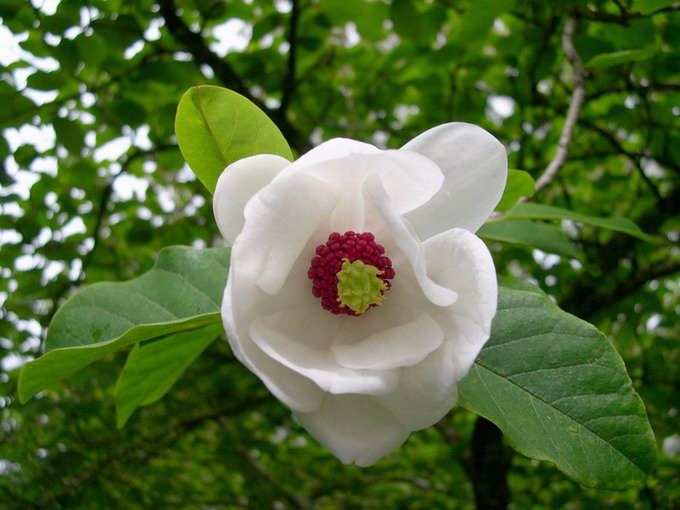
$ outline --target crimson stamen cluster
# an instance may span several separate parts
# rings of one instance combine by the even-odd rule
[[[329,235],[327,242],[318,246],[315,251],[316,255],[311,261],[308,277],[313,281],[312,294],[321,300],[322,307],[334,314],[346,314],[352,316],[358,315],[348,307],[340,305],[338,301],[338,282],[337,273],[341,270],[343,259],[348,259],[350,263],[359,260],[378,269],[383,272],[378,277],[386,283],[388,290],[395,275],[391,260],[386,256],[384,247],[375,241],[374,235],[370,233],[356,233],[352,231],[348,231],[343,234],[335,232]]]

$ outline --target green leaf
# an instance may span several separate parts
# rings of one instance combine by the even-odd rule
[[[653,241],[652,237],[646,234],[633,222],[625,218],[603,218],[587,215],[553,206],[531,203],[523,203],[514,206],[505,212],[502,219],[531,219],[554,220],[569,220],[615,231],[627,234],[649,242]]]
[[[240,159],[257,154],[277,154],[292,161],[292,153],[285,139],[277,127],[262,110],[242,95],[227,89],[213,86],[198,86],[188,90],[180,100],[175,121],[175,132],[180,149],[185,159],[200,181],[213,193],[218,177],[228,165]]]
[[[532,458],[551,461],[563,472],[583,485],[609,489],[617,489],[640,484],[654,464],[656,455],[655,440],[641,400],[633,388],[622,360],[607,338],[593,326],[561,310],[547,298],[536,292],[515,289],[499,288],[499,309],[493,323],[491,338],[459,387],[461,405],[497,424],[512,446],[519,452]]]
[[[55,315],[48,329],[45,355],[22,366],[19,380],[19,399],[23,403],[38,392],[71,375],[96,360],[125,346],[173,334],[198,329],[221,322],[219,309],[225,284],[230,248],[193,249],[181,246],[163,249],[152,269],[136,279],[119,283],[99,283],[83,289],[68,300]]]
[[[427,28],[423,17],[416,8],[412,0],[392,0],[390,11],[390,17],[393,22],[395,31],[399,36],[417,41],[425,41],[431,36],[427,32]]]
[[[40,90],[53,90],[60,89],[66,81],[64,74],[59,71],[48,72],[38,71],[28,77],[26,85],[29,88]]]
[[[633,0],[633,10],[638,11],[644,15],[647,15],[664,8],[669,7],[678,2],[676,0]]]
[[[521,170],[509,169],[506,187],[499,203],[496,207],[496,211],[505,211],[517,203],[521,197],[530,198],[534,195],[535,190],[534,181],[530,174]]]
[[[468,46],[485,38],[496,17],[512,8],[515,4],[515,0],[478,0],[472,2],[455,29],[452,39],[456,44]]]
[[[198,356],[223,330],[221,323],[215,323],[198,329],[171,335],[149,342],[135,345],[128,356],[126,363],[115,387],[115,397],[117,416],[117,425],[120,429],[138,407],[152,404],[164,396]]]
[[[78,155],[83,147],[85,134],[84,131],[78,123],[65,118],[61,118],[57,117],[52,121],[58,142],[62,144],[70,153]]]
[[[653,53],[648,50],[624,50],[608,53],[604,53],[596,55],[587,62],[587,67],[594,69],[605,69],[623,64],[645,60],[651,57]]]
[[[21,125],[26,115],[37,110],[36,105],[29,99],[4,82],[0,82],[0,103],[3,107],[0,111],[0,126],[13,125]]]
[[[580,258],[579,254],[563,231],[557,227],[528,220],[509,220],[484,224],[476,234],[485,239],[531,246],[548,253],[552,253],[576,259]]]

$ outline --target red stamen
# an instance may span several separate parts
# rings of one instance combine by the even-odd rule
[[[384,247],[375,241],[374,235],[370,233],[356,233],[352,231],[348,231],[341,235],[337,231],[330,234],[327,242],[316,247],[316,256],[312,258],[308,275],[309,279],[313,281],[312,294],[321,300],[322,307],[334,314],[347,314],[351,316],[358,316],[355,312],[348,307],[341,307],[338,301],[337,274],[341,269],[343,259],[347,259],[351,262],[358,260],[378,268],[382,273],[378,277],[384,281],[389,289],[395,274],[391,260],[386,256]]]

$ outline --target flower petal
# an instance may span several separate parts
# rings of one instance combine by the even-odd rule
[[[404,427],[412,431],[424,429],[434,424],[447,414],[457,401],[457,383],[458,379],[455,364],[456,353],[453,342],[444,342],[439,349],[432,352],[420,363],[401,369],[400,385],[389,395],[376,397],[377,402],[397,416]]]
[[[439,306],[448,306],[455,302],[457,298],[456,292],[449,288],[443,287],[432,280],[427,274],[424,253],[417,235],[409,224],[402,216],[398,214],[381,184],[373,173],[367,177],[365,188],[373,205],[386,224],[393,240],[400,251],[404,254],[411,264],[416,278],[425,296],[433,303]]]
[[[246,221],[243,230],[236,240],[232,254],[232,261],[238,251],[239,270],[263,290],[271,295],[276,295],[280,290],[292,267],[320,223],[325,220],[337,203],[338,197],[330,185],[313,177],[300,173],[292,173],[282,178],[277,178],[253,196],[245,208],[244,213]]]
[[[423,244],[429,275],[441,284],[454,289],[461,298],[450,307],[435,310],[432,315],[442,326],[446,334],[446,341],[454,342],[456,371],[459,379],[466,375],[479,352],[490,336],[492,320],[496,313],[498,288],[494,263],[487,247],[477,236],[463,229],[452,229],[428,240]]]
[[[289,310],[255,320],[250,327],[250,337],[265,353],[281,364],[309,378],[325,391],[336,394],[343,393],[382,394],[392,392],[397,385],[399,378],[399,370],[354,370],[343,367],[338,364],[328,347],[323,345],[327,341],[325,337],[332,337],[342,323],[342,319],[320,309],[315,311],[314,321],[310,321],[310,312],[305,309]]]
[[[296,417],[307,431],[345,464],[354,463],[362,467],[370,466],[405,442],[410,432],[403,427],[394,415],[376,403],[374,399],[368,396],[352,395],[326,395],[320,409],[311,413],[295,412]]]
[[[423,242],[428,273],[432,279],[458,293],[459,298],[453,305],[446,307],[432,307],[429,311],[445,332],[444,344],[420,363],[409,367],[402,368],[399,386],[392,394],[376,397],[377,401],[396,415],[405,427],[411,430],[418,430],[430,426],[446,415],[457,400],[457,382],[467,374],[479,352],[489,338],[491,325],[497,307],[497,287],[495,271],[492,258],[484,243],[472,233],[462,229],[453,229]]]
[[[221,309],[223,321],[228,340],[236,357],[257,376],[261,379],[270,391],[287,406],[296,411],[310,412],[319,408],[323,398],[323,393],[320,388],[307,378],[277,362],[263,352],[239,328],[234,316],[237,311],[235,304],[234,288],[237,281],[232,265],[230,270]],[[239,298],[246,297],[246,292],[239,293]]]
[[[420,362],[431,352],[439,347],[444,339],[444,333],[440,326],[426,313],[420,313],[414,320],[398,326],[386,329],[372,335],[360,342],[347,344],[334,342],[331,346],[331,350],[337,361],[341,366],[352,369],[388,370],[413,365]]]
[[[436,163],[444,173],[446,180],[437,194],[424,205],[405,215],[423,240],[454,227],[462,228],[474,232],[481,226],[493,211],[500,199],[504,190],[507,176],[507,156],[504,146],[488,132],[477,126],[465,123],[449,123],[432,128],[404,145],[401,150],[417,152],[427,157]]]
[[[332,139],[311,150],[289,166],[281,176],[296,172],[304,172],[338,187],[341,192],[357,194],[369,173],[377,173],[387,193],[401,215],[420,206],[432,198],[444,183],[444,174],[433,161],[415,152],[396,150],[382,150],[368,144],[346,139]]]
[[[233,244],[236,237],[241,231],[245,222],[243,211],[245,206],[252,196],[271,181],[281,170],[291,164],[287,159],[277,155],[262,154],[245,158],[237,161],[228,166],[222,173],[217,182],[213,200],[213,211],[219,229],[222,235],[229,244]]]

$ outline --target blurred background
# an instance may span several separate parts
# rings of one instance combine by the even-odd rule
[[[680,122],[680,14],[677,4],[661,0],[568,1],[476,0],[229,0],[1,0],[0,5],[0,433],[0,508],[417,508],[671,509],[680,507],[680,439],[678,386],[680,381]],[[343,466],[300,428],[291,416],[231,354],[224,340],[211,345],[162,401],[136,412],[123,430],[116,429],[112,385],[126,358],[123,352],[95,364],[22,406],[15,399],[18,368],[39,354],[45,331],[58,305],[83,284],[129,279],[149,269],[161,247],[176,244],[206,246],[221,244],[211,209],[211,197],[185,165],[173,135],[176,104],[185,89],[198,84],[220,84],[253,98],[273,118],[298,154],[327,138],[342,136],[368,141],[380,147],[397,147],[433,125],[453,120],[477,123],[496,135],[508,148],[510,166],[540,177],[555,151],[574,86],[574,54],[569,57],[561,37],[569,18],[575,21],[575,54],[582,62],[585,97],[564,167],[534,200],[600,216],[626,216],[659,239],[656,244],[569,222],[560,224],[580,255],[572,260],[522,245],[490,243],[499,272],[537,283],[568,311],[596,324],[615,343],[646,405],[661,453],[657,468],[644,487],[617,492],[581,488],[547,463],[522,458],[497,439],[485,456],[499,478],[480,482],[472,432],[477,417],[458,408],[439,426],[413,434],[407,444],[370,469]],[[488,487],[475,506],[474,488]]]

